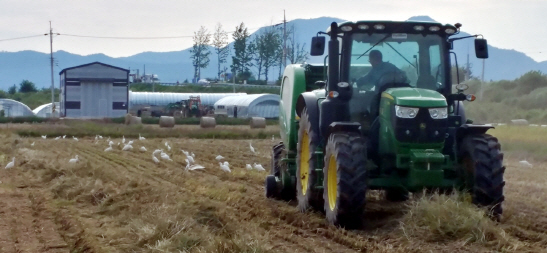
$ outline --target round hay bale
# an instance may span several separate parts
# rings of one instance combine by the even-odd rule
[[[512,121],[511,119],[511,124],[514,125],[520,125],[525,126],[529,125],[529,122],[525,119],[513,119]]]
[[[161,116],[159,121],[159,125],[160,127],[173,128],[175,124],[175,120],[174,117],[165,116]]]
[[[132,115],[128,113],[125,115],[125,125],[129,125],[130,123],[130,122]]]
[[[265,118],[261,117],[252,117],[250,121],[250,127],[251,129],[256,128],[266,128],[266,122]]]
[[[141,117],[133,116],[132,115],[129,121],[129,125],[142,124],[142,120]]]
[[[216,124],[216,119],[212,117],[201,117],[200,120],[200,127],[203,128],[215,128]]]

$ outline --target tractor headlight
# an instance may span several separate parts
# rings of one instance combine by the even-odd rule
[[[429,108],[429,112],[431,117],[434,119],[446,119],[447,117],[447,108],[445,107],[441,108]]]
[[[415,118],[418,112],[419,108],[409,107],[407,107],[395,105],[395,112],[397,117],[402,118]]]

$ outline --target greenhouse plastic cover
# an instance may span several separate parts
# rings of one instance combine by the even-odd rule
[[[239,96],[248,95],[245,93],[174,93],[152,92],[135,92],[129,91],[129,107],[131,108],[138,105],[149,105],[164,106],[170,103],[173,103],[188,99],[191,96],[200,96],[201,103],[204,105],[208,105],[212,106],[216,102],[222,98],[230,96]]]

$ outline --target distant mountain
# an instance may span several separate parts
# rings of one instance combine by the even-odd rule
[[[141,75],[146,67],[146,73],[157,74],[162,82],[170,83],[181,82],[186,79],[191,80],[193,76],[193,70],[189,48],[181,51],[165,52],[144,52],[132,56],[115,58],[102,54],[96,54],[84,56],[73,54],[62,50],[54,53],[55,63],[54,73],[55,79],[55,86],[59,86],[58,74],[62,69],[97,61],[116,66],[133,70],[138,68]],[[22,51],[18,52],[0,52],[0,89],[6,90],[13,84],[18,84],[25,79],[32,81],[39,87],[49,87],[51,83],[49,59],[49,54],[32,51]],[[497,42],[489,40],[489,50],[490,58],[485,61],[485,80],[512,80],[531,70],[537,70],[547,73],[547,61],[539,63],[522,53],[515,50],[501,49],[493,46]],[[345,20],[331,17],[323,17],[312,19],[296,19],[288,22],[287,27],[295,26],[296,32],[294,39],[301,44],[305,43],[306,48],[310,46],[311,37],[315,36],[319,31],[325,31],[331,22],[341,22]],[[467,56],[469,53],[469,61],[472,67],[472,75],[480,77],[482,72],[482,60],[475,58],[473,39],[455,41],[454,51],[457,53],[459,66],[464,66],[467,61]],[[217,64],[216,55],[212,53],[209,67],[202,70],[201,78],[210,77],[215,77],[217,72]],[[409,19],[416,21],[436,21],[427,16],[416,16]],[[307,62],[316,63],[323,63],[324,56],[319,57],[311,57]],[[278,68],[274,68],[270,73],[272,73],[271,80],[279,72]],[[254,36],[264,31],[268,27],[264,27],[251,34]],[[231,63],[231,57],[228,57],[228,62],[224,64],[227,68]],[[462,31],[459,36],[470,35]]]

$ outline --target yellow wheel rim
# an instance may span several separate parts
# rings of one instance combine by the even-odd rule
[[[305,195],[307,194],[308,185],[309,171],[309,161],[310,155],[309,148],[310,150],[309,143],[309,137],[307,131],[304,131],[304,132],[301,145],[300,164],[300,170],[301,188],[302,194]]]
[[[332,154],[329,159],[327,175],[327,184],[328,190],[327,188],[328,200],[330,210],[334,210],[335,206],[336,206],[337,196],[337,167],[336,158]]]

